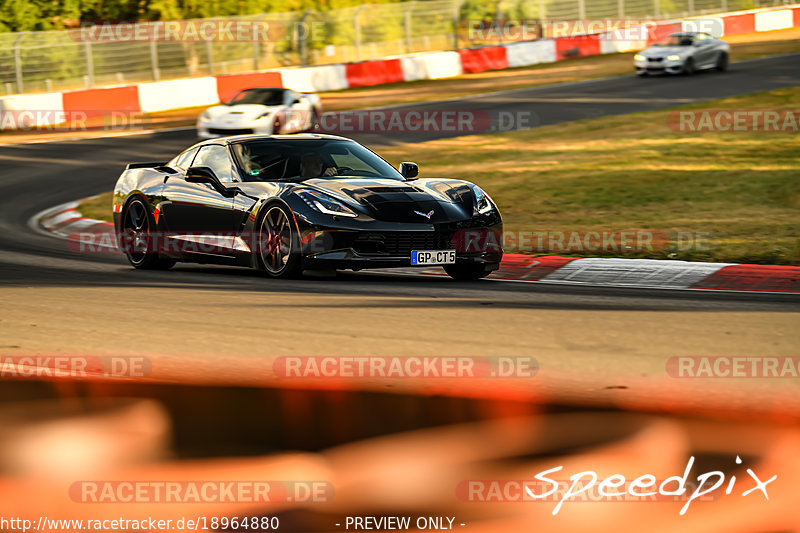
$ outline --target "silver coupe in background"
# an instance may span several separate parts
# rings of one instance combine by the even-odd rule
[[[721,71],[726,70],[729,62],[730,48],[728,43],[707,33],[699,32],[682,32],[672,34],[634,56],[634,65],[637,75],[642,76],[650,74],[681,74],[692,75],[696,70],[714,69]]]

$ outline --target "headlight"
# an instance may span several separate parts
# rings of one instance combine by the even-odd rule
[[[273,113],[270,111],[268,111],[256,117],[256,120],[264,118],[269,116]]]
[[[671,55],[666,58],[669,61],[677,61],[681,59],[679,55]]]
[[[494,205],[492,201],[488,195],[478,186],[474,186],[474,191],[476,199],[474,210],[474,215],[481,214],[486,214],[490,212],[494,209]]]
[[[634,56],[634,60],[638,61],[642,61],[646,60],[646,56],[645,56],[641,54],[637,54]]]
[[[322,213],[339,216],[351,217],[355,217],[358,215],[344,204],[332,197],[316,191],[310,190],[303,190],[296,193],[308,206]]]

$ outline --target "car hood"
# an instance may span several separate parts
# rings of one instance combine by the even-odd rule
[[[255,119],[264,114],[275,112],[283,108],[283,106],[269,106],[257,104],[243,104],[234,106],[220,105],[214,106],[206,110],[207,115],[212,119],[220,119],[224,118],[237,119]]]
[[[648,57],[664,57],[675,54],[683,56],[693,55],[694,51],[694,48],[690,46],[652,46],[641,52]]]
[[[314,178],[295,184],[294,190],[313,189],[327,194],[374,219],[388,222],[433,223],[454,222],[471,218],[475,200],[472,188],[468,182],[446,179],[419,179],[411,181],[401,181],[390,179],[346,177],[332,179]],[[250,182],[244,185],[264,185],[265,193],[271,184]],[[254,192],[250,186],[250,192]]]

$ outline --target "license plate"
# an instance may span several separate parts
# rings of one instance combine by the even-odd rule
[[[431,265],[454,264],[456,260],[456,250],[439,250],[437,251],[411,251],[411,265]]]

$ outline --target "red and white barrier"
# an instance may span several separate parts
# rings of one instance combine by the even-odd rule
[[[400,59],[388,59],[386,60],[381,60],[350,63],[346,65],[346,76],[348,87],[352,88],[400,82],[405,81],[402,63]]]
[[[148,113],[180,108],[213,105],[219,102],[217,79],[210,77],[182,79],[139,84],[139,107],[136,111]]]
[[[505,46],[507,54],[508,63],[511,68],[534,65],[541,63],[548,63],[557,61],[555,40],[550,39],[544,39],[544,40],[514,43]]]
[[[63,97],[61,93],[42,93],[40,94],[27,94],[10,96],[0,99],[0,130],[10,130],[19,129],[23,124],[27,127],[40,127],[56,125],[64,121]]]
[[[475,49],[463,49],[458,51],[463,73],[470,73],[480,72],[488,70],[498,70],[508,68],[509,64],[507,56],[507,48],[502,46],[486,46]]]
[[[638,50],[675,32],[684,31],[705,31],[721,37],[739,34],[800,27],[800,4],[667,21],[616,30],[599,34],[579,35],[452,51],[413,54],[394,58],[345,64],[280,69],[271,71],[192,78],[114,87],[52,93],[0,97],[0,129],[17,129],[21,113],[33,114],[24,124],[35,126],[58,125],[58,117],[74,112],[86,113],[89,118],[117,113],[148,113],[189,107],[213,105],[230,99],[240,90],[250,87],[286,87],[305,92],[331,91],[391,83],[454,77],[462,74],[526,66],[594,55]]]
[[[74,91],[63,93],[63,108],[66,113],[76,115],[80,113],[85,114],[86,118],[91,119],[115,113],[130,113],[140,111],[139,94],[139,86],[122,86],[116,87],[95,89],[80,91]]]
[[[600,34],[595,34],[591,35],[580,35],[555,38],[556,48],[557,60],[562,60],[580,57],[596,55],[601,54],[600,45]]]
[[[216,76],[216,80],[217,102],[226,102],[231,100],[239,91],[249,88],[256,87],[282,87],[282,74],[278,71],[269,71],[265,72],[260,72],[228,75]]]
[[[783,9],[776,11],[768,11],[755,13],[754,18],[754,24],[756,32],[770,31],[793,28],[793,10],[789,9]]]
[[[415,81],[425,79],[438,79],[457,76],[463,74],[460,56],[457,52],[434,52],[432,53],[421,53],[402,57],[401,62],[404,75],[404,81]]]

